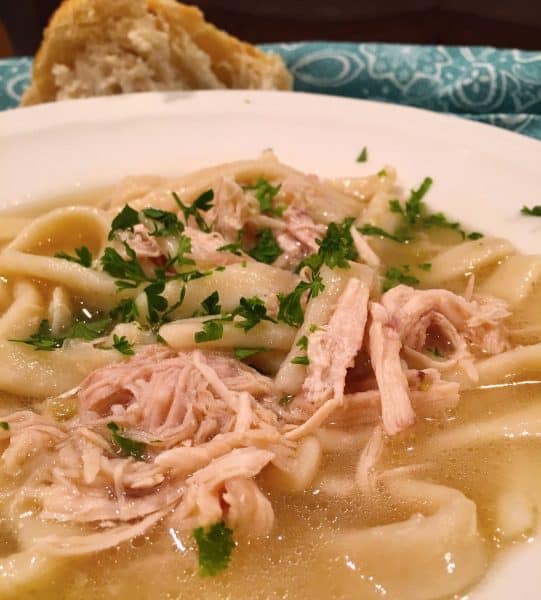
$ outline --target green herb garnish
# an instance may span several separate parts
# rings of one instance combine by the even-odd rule
[[[136,253],[128,244],[124,243],[124,245],[128,258],[124,259],[116,250],[110,247],[105,248],[104,253],[101,259],[103,270],[113,277],[118,278],[115,282],[118,289],[136,288],[142,283],[150,280],[143,270],[136,257]]]
[[[525,206],[522,207],[521,212],[524,215],[541,217],[541,205],[534,205],[532,208]]]
[[[211,231],[211,227],[206,223],[200,212],[206,212],[212,208],[212,201],[214,198],[214,193],[212,189],[209,189],[202,193],[191,205],[187,206],[182,203],[177,193],[175,192],[171,192],[178,206],[183,213],[186,224],[188,223],[190,216],[194,218],[200,230],[208,233]]]
[[[401,232],[398,234],[392,234],[383,229],[379,227],[368,224],[365,224],[357,228],[360,233],[364,235],[382,237],[393,240],[398,243],[404,243],[410,239],[412,239],[405,232]]]
[[[52,334],[48,320],[42,320],[38,328],[38,331],[25,339],[11,339],[8,341],[24,343],[28,345],[34,346],[35,350],[46,351],[51,351],[61,347],[64,341],[65,337],[57,337]]]
[[[440,359],[444,359],[445,358],[443,354],[441,352],[438,347],[433,347],[435,348],[425,348],[425,352],[426,352],[432,355],[436,358]]]
[[[308,282],[302,281],[298,284],[292,292],[288,294],[278,294],[279,305],[278,320],[294,327],[300,327],[304,321],[304,312],[301,304],[301,300],[304,293],[308,291],[308,299],[315,297],[325,288],[320,275],[314,275],[312,281]]]
[[[123,209],[119,212],[113,220],[111,225],[111,229],[109,233],[109,240],[113,240],[116,230],[133,230],[133,227],[140,222],[138,212],[126,204]]]
[[[388,175],[387,171],[383,168],[377,174],[378,177],[386,177]]]
[[[114,422],[109,422],[107,425],[108,429],[112,432],[111,437],[113,443],[122,455],[126,456],[130,456],[138,460],[142,460],[146,449],[146,443],[138,441],[125,436],[119,426]]]
[[[109,315],[111,319],[118,323],[126,323],[134,321],[138,321],[139,313],[136,303],[133,299],[124,299],[114,308],[110,311]]]
[[[181,235],[184,230],[184,226],[182,222],[179,221],[177,216],[175,213],[153,208],[147,208],[142,211],[145,217],[154,221],[154,230],[149,234],[156,237],[165,237],[172,236],[177,237]]]
[[[430,271],[432,267],[432,263],[421,263],[417,265],[418,268],[424,271]]]
[[[267,264],[271,264],[283,253],[275,238],[271,229],[267,228],[259,232],[256,245],[249,251],[249,255],[253,257],[256,260]]]
[[[235,545],[233,538],[233,531],[225,526],[225,522],[221,521],[206,528],[199,527],[193,531],[193,535],[198,547],[199,555],[199,573],[203,576],[213,576],[224,570],[228,567],[230,561],[231,553]]]
[[[125,336],[119,336],[113,333],[113,348],[122,354],[130,356],[136,354],[133,348],[133,344],[131,344]]]
[[[230,314],[234,317],[240,317],[243,319],[235,321],[235,326],[243,329],[247,332],[260,322],[264,320],[271,322],[276,322],[272,318],[267,315],[267,311],[264,302],[259,297],[255,296],[251,298],[241,298],[238,307]]]
[[[242,347],[235,347],[234,350],[234,355],[237,360],[242,360],[256,354],[269,351],[269,349],[265,347],[246,348]]]
[[[383,282],[383,291],[385,292],[394,287],[400,284],[411,286],[419,283],[418,279],[409,273],[410,269],[409,265],[404,265],[401,267],[392,267],[387,270],[385,274],[385,278]]]
[[[214,292],[204,299],[201,303],[204,312],[203,315],[216,315],[221,313],[221,307],[219,303],[219,295],[218,291],[214,291]]]
[[[223,325],[221,319],[212,319],[204,322],[202,331],[199,331],[194,334],[194,339],[196,343],[200,343],[212,341],[220,339],[223,337]]]
[[[109,329],[112,323],[111,318],[87,322],[83,321],[76,321],[72,326],[66,337],[67,338],[77,338],[87,340],[93,340],[103,336],[107,329]]]
[[[83,246],[74,249],[75,256],[70,255],[64,252],[58,252],[54,254],[54,258],[59,258],[73,262],[79,264],[84,267],[89,268],[92,264],[92,254],[87,246]]]
[[[0,421],[0,428],[1,428],[6,431],[8,431],[10,430],[10,426],[8,422],[6,421]]]
[[[366,162],[368,158],[368,153],[366,145],[361,151],[357,157],[356,162],[361,163],[362,163]]]
[[[308,339],[306,335],[304,335],[297,341],[296,346],[303,350],[307,351],[308,345]]]
[[[298,356],[293,358],[291,361],[292,364],[305,365],[309,365],[310,361],[307,355],[300,355]]]
[[[286,207],[281,207],[273,208],[273,198],[277,195],[281,188],[281,184],[273,187],[268,180],[264,178],[259,178],[255,184],[246,186],[243,188],[254,192],[254,195],[259,203],[261,212],[265,212],[273,214],[277,216],[281,216]]]
[[[290,404],[294,397],[294,396],[289,394],[285,394],[278,400],[278,404],[283,407],[288,406],[286,405]]]

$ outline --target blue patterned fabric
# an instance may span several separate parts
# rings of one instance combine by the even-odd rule
[[[378,100],[420,107],[441,112],[452,113],[505,128],[541,139],[541,53],[516,50],[503,50],[486,47],[463,47],[311,42],[266,45],[262,48],[279,53],[294,75],[296,90]],[[0,110],[16,106],[22,92],[29,81],[30,58],[0,60]]]

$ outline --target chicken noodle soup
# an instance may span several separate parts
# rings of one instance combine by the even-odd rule
[[[220,165],[174,179],[128,178],[107,195],[107,204],[62,206],[32,219],[11,237],[7,226],[0,261],[1,496],[0,597],[5,598],[245,598],[445,598],[467,590],[481,579],[498,549],[533,535],[541,491],[532,471],[539,459],[541,327],[537,313],[541,258],[519,255],[509,242],[473,231],[431,210],[425,200],[432,182],[428,177],[409,193],[399,189],[394,169],[388,166],[373,176],[332,181],[297,172],[266,153],[260,159]]]

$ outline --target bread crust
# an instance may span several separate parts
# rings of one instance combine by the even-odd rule
[[[58,89],[53,72],[53,67],[58,64],[71,68],[90,42],[102,43],[108,40],[110,24],[122,19],[140,19],[149,14],[157,16],[167,24],[169,29],[169,40],[174,67],[187,82],[189,88],[242,88],[291,89],[292,79],[280,56],[265,53],[250,44],[243,42],[205,21],[203,13],[196,7],[178,3],[174,0],[64,0],[52,17],[44,33],[43,41],[34,59],[31,84],[22,97],[20,104],[24,106],[57,100]],[[197,72],[209,71],[205,77],[197,77]]]

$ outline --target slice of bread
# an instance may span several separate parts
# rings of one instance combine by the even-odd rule
[[[291,89],[292,79],[280,56],[266,53],[225,33],[204,20],[204,16],[197,8],[181,4],[173,0],[64,0],[53,16],[44,34],[44,38],[34,61],[32,80],[21,101],[22,106],[63,99],[117,94],[139,91],[160,90],[232,88],[241,89]]]

